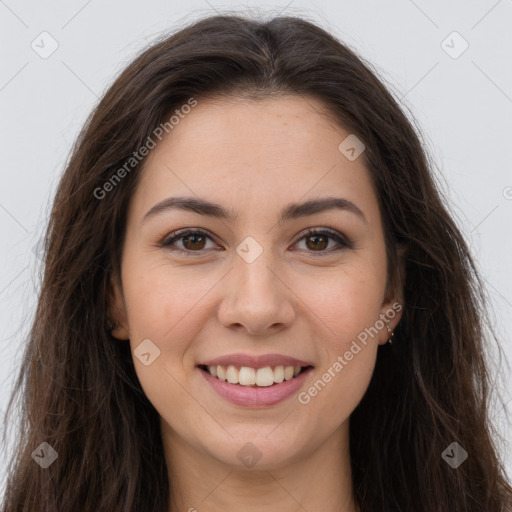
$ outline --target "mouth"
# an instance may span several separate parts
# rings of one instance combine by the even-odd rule
[[[293,380],[314,367],[310,365],[304,366],[287,366],[281,365],[261,367],[257,368],[245,366],[227,365],[211,365],[199,364],[198,368],[212,377],[220,381],[228,383],[239,387],[254,388],[267,388],[277,386],[283,382]]]

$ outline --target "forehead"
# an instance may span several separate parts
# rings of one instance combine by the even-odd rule
[[[366,209],[376,208],[376,199],[368,171],[361,157],[350,162],[338,148],[341,142],[351,134],[325,115],[326,107],[316,99],[290,95],[257,100],[235,98],[197,99],[197,105],[187,114],[182,114],[179,120],[150,153],[146,161],[140,183],[133,201],[142,208],[149,208],[156,202],[172,195],[194,195],[211,199],[241,213],[253,206],[260,209],[266,206],[271,209],[273,204],[336,194],[366,204]]]

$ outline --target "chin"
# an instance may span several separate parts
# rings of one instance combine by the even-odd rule
[[[272,428],[265,428],[264,432],[250,433],[244,428],[244,433],[236,434],[229,430],[233,437],[229,437],[213,445],[205,446],[206,450],[218,461],[237,470],[243,469],[260,470],[275,470],[294,462],[304,456],[304,442],[296,441],[288,435],[285,429],[278,435],[272,432]]]

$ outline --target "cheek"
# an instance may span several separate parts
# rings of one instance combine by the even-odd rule
[[[317,346],[322,354],[322,363],[315,378],[298,398],[300,404],[304,406],[319,428],[335,429],[350,416],[366,392],[374,370],[378,346],[377,332],[374,327],[379,318],[382,295],[382,281],[375,276],[363,278],[347,273],[339,276],[337,282],[331,282],[330,287],[323,287],[323,294],[315,287],[308,300],[315,304],[314,312],[322,320],[323,330],[317,337]]]
[[[379,274],[378,269],[359,266],[347,267],[321,279],[307,280],[307,284],[301,293],[317,317],[322,320],[322,324],[329,333],[333,344],[332,348],[343,350],[346,344],[355,339],[368,328],[372,327],[379,318],[385,283],[385,276]]]
[[[315,312],[329,329],[325,331],[327,335],[323,340],[324,360],[317,379],[303,397],[303,402],[310,400],[310,404],[317,414],[326,419],[325,410],[330,409],[328,422],[332,428],[344,421],[355,409],[367,390],[374,370],[378,346],[379,315],[385,290],[385,260],[370,258],[345,267],[320,285],[315,285],[310,296],[315,305]]]
[[[142,340],[149,338],[159,347],[162,352],[173,353],[176,357],[185,350],[188,343],[201,328],[203,323],[201,313],[204,309],[201,305],[201,300],[215,284],[214,276],[199,276],[187,271],[171,269],[163,265],[143,268],[143,271],[126,264],[124,287],[131,343],[134,349]]]
[[[130,341],[136,373],[145,394],[161,416],[166,418],[174,410],[187,411],[196,404],[190,394],[185,388],[189,369],[193,363],[190,350],[191,341],[195,339],[203,327],[207,317],[202,300],[215,283],[213,276],[203,278],[181,271],[172,270],[164,265],[147,266],[142,270],[126,264],[124,268],[124,290],[130,330]],[[156,357],[151,353],[150,359],[151,363],[147,365],[136,354],[149,339],[157,348],[152,347],[149,351],[155,350]],[[167,418],[171,422],[176,419]]]
[[[324,355],[322,363],[315,376],[308,385],[297,397],[300,409],[306,414],[313,426],[312,430],[320,432],[334,431],[347,420],[356,408],[368,389],[375,366],[378,345],[375,341],[360,342],[357,338],[357,334],[360,330],[359,323],[364,324],[366,319],[365,314],[359,314],[346,322],[338,321],[337,327],[340,334],[337,340],[324,344]]]

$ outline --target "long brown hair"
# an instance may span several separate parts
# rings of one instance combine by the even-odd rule
[[[119,76],[91,114],[79,136],[58,187],[45,240],[45,267],[36,313],[8,411],[20,397],[20,431],[11,462],[2,511],[87,512],[167,512],[171,499],[157,412],[145,396],[136,375],[128,343],[114,342],[108,327],[110,278],[119,271],[128,204],[145,163],[126,166],[162,122],[187,102],[215,94],[261,98],[282,94],[297,94],[323,101],[335,121],[366,144],[364,157],[377,191],[385,230],[389,278],[398,283],[397,248],[407,249],[403,315],[391,344],[379,347],[375,371],[367,392],[350,418],[350,447],[355,499],[363,512],[502,512],[512,510],[512,492],[495,444],[497,437],[489,415],[490,371],[485,339],[497,340],[487,319],[485,291],[467,245],[447,208],[419,135],[367,62],[327,32],[303,18],[280,17],[264,22],[242,16],[220,15],[203,19],[145,49]],[[44,470],[33,460],[32,453],[44,441],[56,451],[58,459]],[[469,455],[456,470],[443,460],[442,453],[456,441]],[[124,167],[121,181],[111,180]]]

